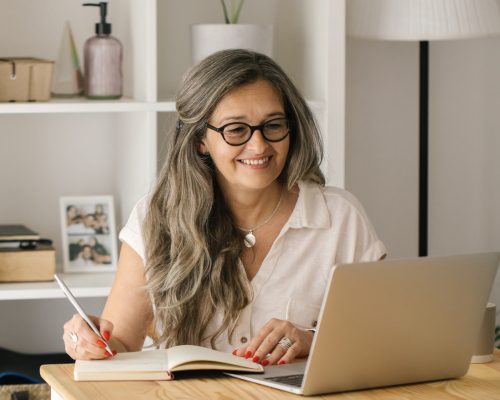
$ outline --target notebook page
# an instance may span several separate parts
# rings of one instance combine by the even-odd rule
[[[167,371],[166,355],[166,351],[162,349],[157,350],[119,353],[110,359],[96,360],[92,360],[88,361],[84,360],[77,360],[75,364],[75,369],[78,373],[95,372],[112,372],[155,371]]]
[[[205,361],[224,364],[248,368],[252,370],[259,370],[263,367],[255,363],[250,360],[235,356],[231,354],[199,346],[185,345],[181,345],[167,349],[167,355],[169,370],[174,370],[175,367],[192,362],[200,362]]]

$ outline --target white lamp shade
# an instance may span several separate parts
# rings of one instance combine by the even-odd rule
[[[496,0],[347,0],[347,30],[349,36],[369,39],[411,41],[425,41],[470,38],[500,34],[500,9]]]

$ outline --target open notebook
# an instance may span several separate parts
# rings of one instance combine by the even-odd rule
[[[263,372],[263,366],[249,360],[227,353],[203,347],[190,345],[182,345],[170,348],[126,353],[120,353],[109,359],[86,361],[79,360],[75,361],[74,376],[75,381],[104,381],[127,380],[170,380],[174,378],[173,372],[193,370],[217,370],[247,372]]]

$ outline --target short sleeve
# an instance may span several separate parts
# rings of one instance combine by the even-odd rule
[[[148,198],[149,197],[145,196],[139,200],[134,207],[125,226],[121,230],[119,234],[119,240],[126,243],[140,256],[145,264],[145,249],[144,247],[142,227],[146,213]]]
[[[342,239],[339,244],[337,257],[339,262],[362,262],[375,261],[379,260],[385,256],[387,252],[385,245],[378,237],[373,226],[357,198],[347,191],[341,191],[346,202],[339,202],[335,211],[333,221],[340,222],[340,235]]]

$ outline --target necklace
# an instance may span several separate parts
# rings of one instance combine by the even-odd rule
[[[277,204],[271,214],[265,221],[258,225],[252,228],[248,229],[237,226],[237,228],[240,230],[248,232],[245,234],[244,241],[245,246],[249,248],[253,247],[256,243],[256,239],[253,233],[255,231],[263,226],[269,222],[274,216],[278,210],[280,205],[282,201],[284,189],[282,188],[279,200]]]

